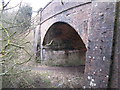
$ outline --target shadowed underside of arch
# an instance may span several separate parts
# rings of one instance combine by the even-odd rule
[[[75,29],[68,24],[63,22],[58,22],[56,23],[55,23],[51,26],[46,34],[43,42],[43,46],[45,46],[49,48],[49,49],[58,50],[86,50],[85,45],[82,40],[78,34],[75,30],[73,30]]]
[[[48,30],[44,38],[43,43],[43,47],[44,51],[43,53],[44,59],[50,61],[54,61],[54,62],[56,61],[55,65],[57,64],[64,65],[68,65],[66,66],[73,65],[75,66],[76,64],[79,65],[80,65],[82,61],[82,64],[84,64],[86,51],[87,50],[85,46],[85,45],[80,37],[73,27],[72,28],[69,24],[62,22],[56,22],[58,23],[54,23]]]

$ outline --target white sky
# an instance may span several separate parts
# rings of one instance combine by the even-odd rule
[[[24,2],[28,3],[32,6],[33,10],[33,11],[37,11],[38,9],[42,7],[42,8],[49,2],[53,0],[22,0]],[[21,0],[12,0],[11,1],[10,5],[13,6],[17,5]],[[96,0],[98,1],[105,2],[108,1],[106,2],[110,1],[108,2],[113,1],[115,2],[117,0]],[[62,0],[65,1],[70,1],[74,2],[79,1],[77,2],[81,1],[81,2],[85,0]],[[3,0],[0,0],[0,9],[1,7],[1,1]],[[5,0],[3,1],[8,2],[10,0]],[[58,1],[60,0],[55,0]],[[118,0],[118,1],[119,1],[120,0]]]
[[[22,0],[22,3],[23,2],[28,3],[32,6],[33,10],[33,11],[37,11],[39,8],[43,8],[46,4],[50,2],[52,0]],[[20,3],[21,1],[21,0],[11,0],[10,4],[8,5],[13,6],[14,6]],[[10,0],[4,0],[6,2]],[[0,1],[1,1],[2,0],[0,0]]]

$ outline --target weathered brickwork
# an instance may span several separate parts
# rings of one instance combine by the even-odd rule
[[[53,12],[52,9],[50,12],[48,9],[48,13],[51,13],[47,15],[47,18],[50,15],[51,18],[50,17],[48,21],[46,18],[45,20],[46,16],[46,14],[45,17],[43,16],[42,15],[41,23],[42,21],[41,28],[42,32],[41,33],[41,45],[43,45],[43,42],[44,38],[50,27],[51,26],[56,23],[59,22],[64,22],[73,27],[76,33],[77,32],[79,36],[80,34],[80,37],[85,44],[85,49],[87,46],[88,36],[89,28],[88,28],[90,24],[91,3],[90,2],[87,2],[83,3],[79,3],[79,4],[77,3],[74,5],[73,3],[66,3],[66,6],[70,6],[65,8],[67,9],[65,9],[62,7],[63,8],[62,13],[57,15],[56,13],[60,13],[59,12],[55,12],[53,9]],[[76,52],[74,49],[73,53],[71,50],[67,51],[60,50],[55,53],[51,51],[46,52],[45,49],[41,48],[43,49],[42,56],[42,58],[40,58],[44,60],[45,63],[45,60],[49,60],[51,64],[51,60],[53,60],[52,63],[54,62],[55,65],[60,65],[69,66],[74,65],[72,66],[84,65],[85,63],[85,53],[87,52],[82,52],[77,50]],[[60,3],[62,2],[54,2],[57,4],[55,4],[51,6],[58,5],[57,3]],[[55,14],[55,16],[53,17],[51,17],[52,14],[51,12],[52,11],[54,15]],[[73,9],[69,9],[71,5],[72,8],[73,6]],[[66,52],[68,53],[68,55],[66,58]],[[80,53],[84,53],[84,55],[81,54],[81,57],[80,54]],[[67,39],[69,39],[73,36],[71,36]],[[57,55],[60,55],[58,59]],[[43,10],[43,14],[44,16],[44,10]],[[49,40],[48,44],[50,42]],[[76,4],[77,4],[77,8],[76,5]],[[67,32],[66,35],[68,34]],[[70,57],[75,57],[73,58]],[[64,34],[63,36],[65,36]],[[74,42],[73,44],[75,44]],[[65,32],[64,33],[65,35]],[[72,53],[74,54],[71,54]],[[55,56],[57,57],[54,57]],[[72,63],[74,64],[71,64]]]
[[[111,59],[112,50],[113,34],[114,30],[115,14],[115,9],[116,3],[103,2],[93,2],[92,5],[91,22],[91,27],[90,25],[91,30],[90,30],[88,39],[89,41],[88,46],[89,48],[87,54],[86,60],[86,64],[85,75],[86,75],[85,82],[86,86],[93,87],[101,88],[105,88],[108,87],[108,82],[110,69]]]
[[[120,19],[119,15],[120,13],[119,8],[120,4],[116,2],[99,2],[91,1],[87,0],[83,2],[63,2],[63,0],[59,0],[59,3],[54,0],[48,4],[41,12],[41,16],[40,33],[41,43],[39,44],[41,47],[41,59],[42,63],[46,63],[48,65],[57,65],[68,66],[85,65],[84,82],[84,84],[83,88],[106,88],[111,87],[118,88],[119,84],[118,83],[118,61],[120,54],[119,45],[120,39],[120,27],[119,23]]]

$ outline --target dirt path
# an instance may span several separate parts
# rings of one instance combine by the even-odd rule
[[[32,70],[34,74],[37,73],[36,75],[40,75],[38,76],[43,78],[41,79],[46,82],[47,79],[47,83],[49,80],[49,86],[55,88],[81,88],[83,85],[82,81],[83,82],[84,66],[67,67],[60,67],[56,66],[58,67],[53,66],[55,67],[45,66],[40,66],[36,67],[33,67]],[[46,86],[48,86],[47,84]]]
[[[68,67],[69,66],[65,67],[60,67],[56,66],[58,67],[53,66],[55,67],[45,66],[41,66],[37,67],[33,67],[32,70],[36,70],[40,71],[38,70],[43,71],[43,70],[46,71],[52,71],[65,72],[71,73],[72,72],[77,72],[84,73],[84,66],[80,66]]]

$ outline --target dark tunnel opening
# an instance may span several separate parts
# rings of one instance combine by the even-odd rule
[[[43,41],[43,59],[49,64],[55,65],[70,66],[74,66],[85,65],[86,50],[87,50],[85,46],[85,45],[80,37],[73,27],[72,28],[69,24],[62,22],[56,22],[58,23],[54,23],[48,30]]]

